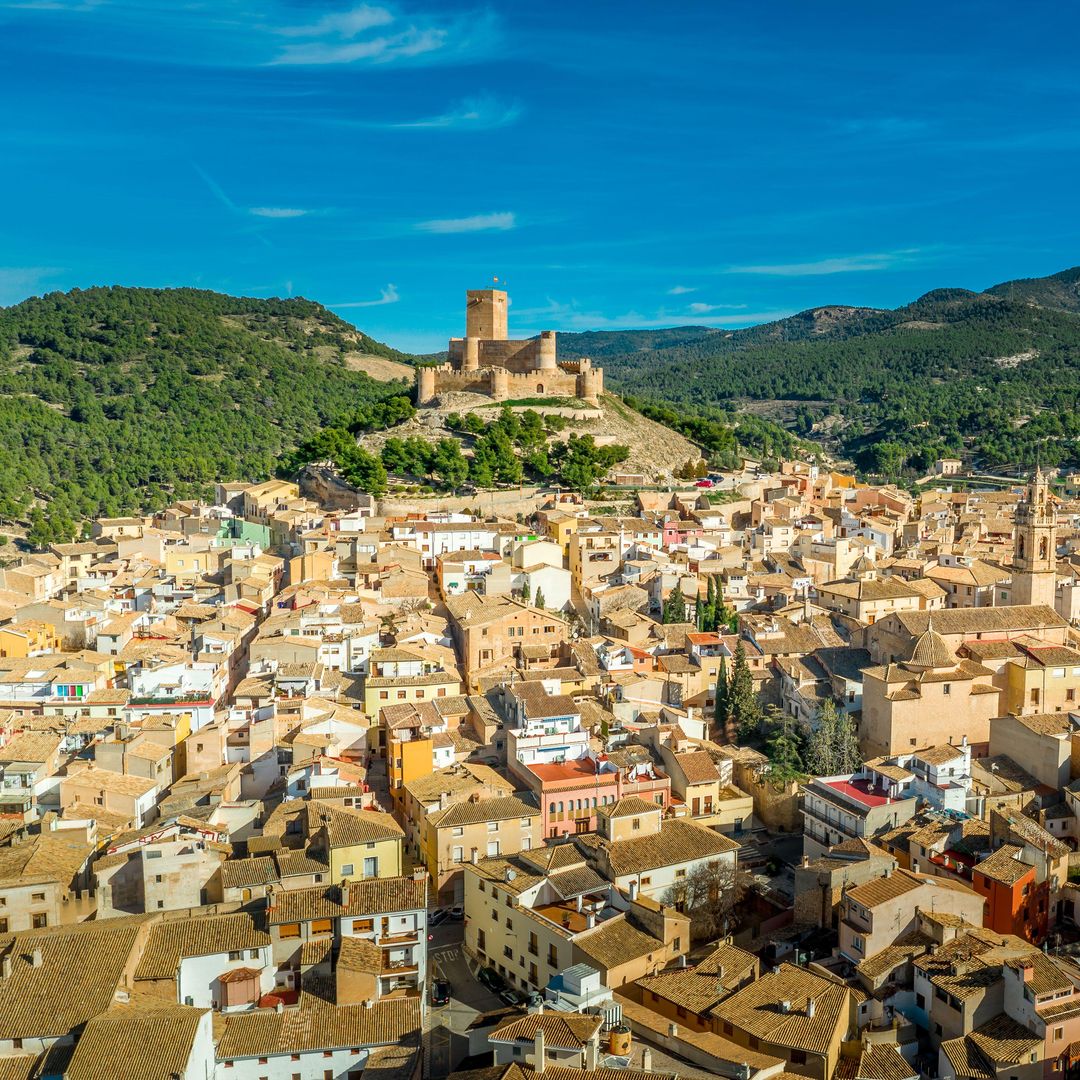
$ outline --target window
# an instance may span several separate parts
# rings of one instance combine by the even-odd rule
[[[289,924],[281,924],[279,927],[279,938],[284,939],[300,938],[300,927],[298,923],[291,923]]]
[[[494,832],[498,831],[499,827],[499,822],[495,821],[489,821],[487,824],[487,832]]]
[[[632,821],[632,831],[639,831],[641,827],[641,822],[640,818],[634,818]]]
[[[557,946],[553,944],[549,944],[548,957],[548,965],[557,968],[559,967]]]
[[[0,918],[0,933],[4,934],[8,933],[8,920],[5,918]]]
[[[529,828],[531,819],[527,817],[521,818],[519,823],[521,828]],[[594,804],[595,806],[595,799]]]
[[[40,913],[32,915],[32,926],[34,929],[45,928],[48,924],[48,916],[44,913]]]
[[[233,950],[228,952],[228,959],[231,961],[239,960],[243,959],[243,950]]]
[[[462,837],[464,832],[463,827],[455,827],[452,831],[452,836],[457,837]]]
[[[951,693],[951,685],[948,683],[943,683],[943,694],[948,697]]]
[[[333,924],[331,919],[317,919],[311,921],[311,932],[314,934],[328,934],[332,932],[333,928]]]
[[[464,860],[463,846],[454,846],[451,850],[451,855],[453,863],[462,863]]]
[[[354,864],[351,863],[347,864],[343,864],[341,870],[342,876],[349,877],[353,875],[354,871]]]
[[[675,875],[676,879],[685,878],[687,872],[685,868],[676,871]]]
[[[37,893],[32,893],[31,898],[33,902],[45,902],[45,892],[39,892]]]
[[[364,860],[364,878],[373,878],[378,876],[378,857],[366,857]]]
[[[800,1050],[792,1050],[790,1057],[792,1064],[803,1065],[807,1062],[806,1053]]]

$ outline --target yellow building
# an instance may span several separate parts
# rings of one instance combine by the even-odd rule
[[[370,878],[393,878],[402,876],[402,854],[404,831],[390,815],[374,811],[334,807],[320,802],[308,807],[309,827],[315,843],[326,848],[330,870],[330,879],[335,882],[359,880]]]
[[[411,781],[432,774],[434,767],[434,745],[431,737],[419,737],[405,740],[391,738],[387,745],[387,768],[389,789],[395,807],[399,812],[403,812],[404,786]]]
[[[463,866],[475,858],[510,855],[542,846],[541,815],[537,807],[515,795],[492,798],[475,798],[426,811],[420,824],[421,854],[444,903],[462,903],[464,896]]]
[[[54,652],[60,651],[60,639],[54,627],[46,623],[30,621],[19,624],[10,624],[0,627],[0,657],[23,659]]]

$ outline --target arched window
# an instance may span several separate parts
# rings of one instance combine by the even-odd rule
[[[1039,559],[1046,559],[1048,554],[1048,538],[1044,536],[1040,539],[1039,550]]]
[[[1025,555],[1025,539],[1023,534],[1018,536],[1017,545],[1017,555],[1019,559],[1023,559]]]
[[[549,807],[549,813],[553,815],[556,813],[556,803],[552,802]]]
[[[543,394],[545,389],[543,383],[538,383],[536,387],[536,392],[539,394]]]

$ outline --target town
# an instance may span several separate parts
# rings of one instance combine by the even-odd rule
[[[329,510],[291,481],[218,485],[212,502],[179,502],[154,515],[95,520],[88,539],[9,559],[0,576],[0,1069],[4,1077],[439,1078],[847,1077],[869,1079],[1070,1076],[1080,1054],[1080,711],[1078,479],[1035,471],[1027,482],[965,492],[947,474],[919,497],[794,460],[769,473],[756,464],[680,489],[608,493],[605,507],[562,491],[513,491],[507,512],[487,515],[432,499],[392,514],[364,495]]]

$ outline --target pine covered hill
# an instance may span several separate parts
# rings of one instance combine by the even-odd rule
[[[405,361],[412,359],[370,339],[320,305],[306,300],[237,298],[193,289],[147,289],[114,287],[50,294],[0,310],[0,525],[23,521],[34,544],[72,538],[88,518],[151,510],[178,498],[204,496],[215,480],[268,478],[303,439],[324,426],[351,426],[365,407],[408,392],[400,382],[380,382],[354,367],[358,354]]]
[[[563,355],[579,353],[602,357],[608,387],[638,399],[730,414],[741,408],[779,419],[797,434],[826,442],[867,469],[894,479],[918,477],[938,456],[962,456],[984,469],[1041,461],[1045,464],[1080,464],[1080,268],[1046,278],[1003,283],[983,293],[940,288],[895,311],[834,307],[817,308],[775,323],[734,331],[687,327],[672,330],[559,336]]]

